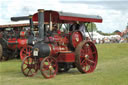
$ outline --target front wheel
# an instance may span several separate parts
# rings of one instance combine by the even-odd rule
[[[39,64],[38,59],[29,57],[25,57],[23,60],[21,67],[21,70],[24,75],[30,77],[34,76],[37,72],[38,70],[39,65],[38,62]]]
[[[41,74],[46,78],[53,78],[56,74],[58,70],[58,65],[56,59],[53,57],[45,57],[42,61],[40,67]]]
[[[89,73],[94,71],[96,67],[98,58],[97,50],[94,44],[92,43],[94,42],[88,41],[83,41],[80,43],[79,44],[76,49],[75,52],[75,61],[77,69],[82,73]]]

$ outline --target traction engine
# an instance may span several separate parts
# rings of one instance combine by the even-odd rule
[[[25,48],[28,49],[26,50],[25,53],[23,52],[20,52],[20,56],[22,54],[24,54],[22,53],[26,54],[26,52],[27,50],[30,52],[26,55],[30,55],[30,53],[32,50],[32,46],[28,46],[31,45],[33,37],[30,30],[30,35],[25,29],[23,32],[22,28],[19,27],[25,27],[30,25],[28,24],[16,24],[14,25],[2,25],[2,26],[4,30],[5,31],[1,31],[4,33],[1,33],[2,37],[0,39],[0,60],[7,60],[11,58],[17,57],[19,55],[19,51]],[[7,29],[8,29],[10,30],[5,30]]]
[[[96,67],[97,63],[98,56],[96,47],[93,42],[85,40],[85,37],[81,31],[76,27],[74,28],[77,30],[73,30],[66,33],[62,32],[60,32],[60,30],[53,31],[52,26],[55,23],[67,23],[73,25],[74,22],[79,21],[80,25],[84,25],[83,21],[84,22],[102,22],[102,18],[99,16],[89,16],[89,17],[85,15],[85,16],[79,14],[79,15],[71,13],[66,13],[48,10],[44,10],[40,9],[37,13],[33,15],[33,21],[38,21],[39,33],[39,37],[33,47],[32,53],[31,56],[26,56],[23,61],[21,66],[21,70],[24,75],[30,77],[35,75],[40,68],[40,70],[42,75],[46,78],[50,78],[54,77],[57,73],[58,72],[65,72],[73,68],[77,67],[78,70],[82,73],[89,73],[94,71]],[[46,31],[45,24],[45,22],[49,22],[49,28],[50,32]],[[69,26],[72,27],[74,26]]]

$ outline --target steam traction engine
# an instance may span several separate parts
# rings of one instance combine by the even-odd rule
[[[31,37],[31,34],[28,33],[27,30],[23,29],[25,30],[22,29],[29,26],[29,24],[12,24],[10,25],[2,25],[0,26],[1,30],[0,36],[1,34],[0,41],[0,60],[8,60],[6,59],[17,57],[15,56],[19,55],[19,51],[22,49],[27,48],[29,50],[29,54],[30,52],[32,47],[27,45],[31,43],[28,41],[30,41],[29,37]],[[20,54],[23,54],[23,52],[20,52]]]
[[[33,47],[32,55],[30,56],[26,56],[23,61],[21,67],[21,69],[24,75],[29,77],[34,76],[37,72],[39,68],[42,74],[45,78],[51,78],[55,76],[58,71],[61,72],[65,72],[69,70],[71,68],[77,67],[78,70],[82,73],[88,73],[93,72],[96,67],[98,58],[97,50],[94,44],[90,41],[86,41],[85,38],[83,31],[80,30],[82,27],[84,31],[85,30],[85,26],[84,23],[87,22],[102,22],[102,18],[100,16],[88,15],[77,14],[60,12],[49,10],[44,10],[42,9],[37,11],[39,12],[33,15],[33,21],[38,21],[39,33],[39,39],[38,37],[35,44]],[[60,30],[60,25],[57,24],[70,24],[69,29],[67,32],[68,33],[62,32]],[[61,29],[63,27],[62,25]],[[55,26],[56,23],[57,25]],[[48,28],[47,26],[48,24]]]
[[[25,24],[12,24],[14,25],[10,24],[12,25],[2,25],[0,26],[1,30],[1,34],[2,38],[1,36],[0,41],[1,46],[0,47],[1,51],[0,55],[1,53],[0,58],[0,60],[6,60],[10,58],[14,58],[17,54],[18,56],[18,49],[20,49],[22,47],[27,45],[27,40],[25,38],[25,31],[21,31],[21,30]]]

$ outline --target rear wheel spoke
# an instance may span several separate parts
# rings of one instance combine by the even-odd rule
[[[93,60],[87,59],[88,62],[95,64],[95,62]]]

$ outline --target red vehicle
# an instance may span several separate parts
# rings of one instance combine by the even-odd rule
[[[38,22],[39,32],[39,36],[36,40],[34,45],[33,48],[31,56],[26,56],[23,61],[21,66],[21,70],[24,75],[30,77],[35,75],[40,68],[40,70],[42,75],[46,78],[50,78],[54,77],[57,73],[58,72],[65,72],[69,70],[71,69],[69,68],[75,68],[75,67],[82,73],[90,73],[94,71],[96,67],[98,58],[97,50],[95,45],[93,42],[89,41],[87,41],[84,34],[86,27],[84,23],[96,22],[100,23],[102,22],[102,18],[100,16],[90,15],[77,14],[73,13],[57,12],[59,11],[45,10],[41,9],[37,11],[39,12],[33,15],[33,20],[34,22]]]
[[[0,60],[6,60],[12,58],[14,58],[18,56],[21,49],[23,49],[23,47],[29,49],[33,48],[32,47],[27,45],[31,42],[28,41],[31,39],[28,39],[30,35],[30,32],[26,32],[29,31],[24,29],[27,29],[29,27],[30,29],[30,24],[12,24],[8,25],[0,25]],[[34,25],[36,25],[35,23]]]

